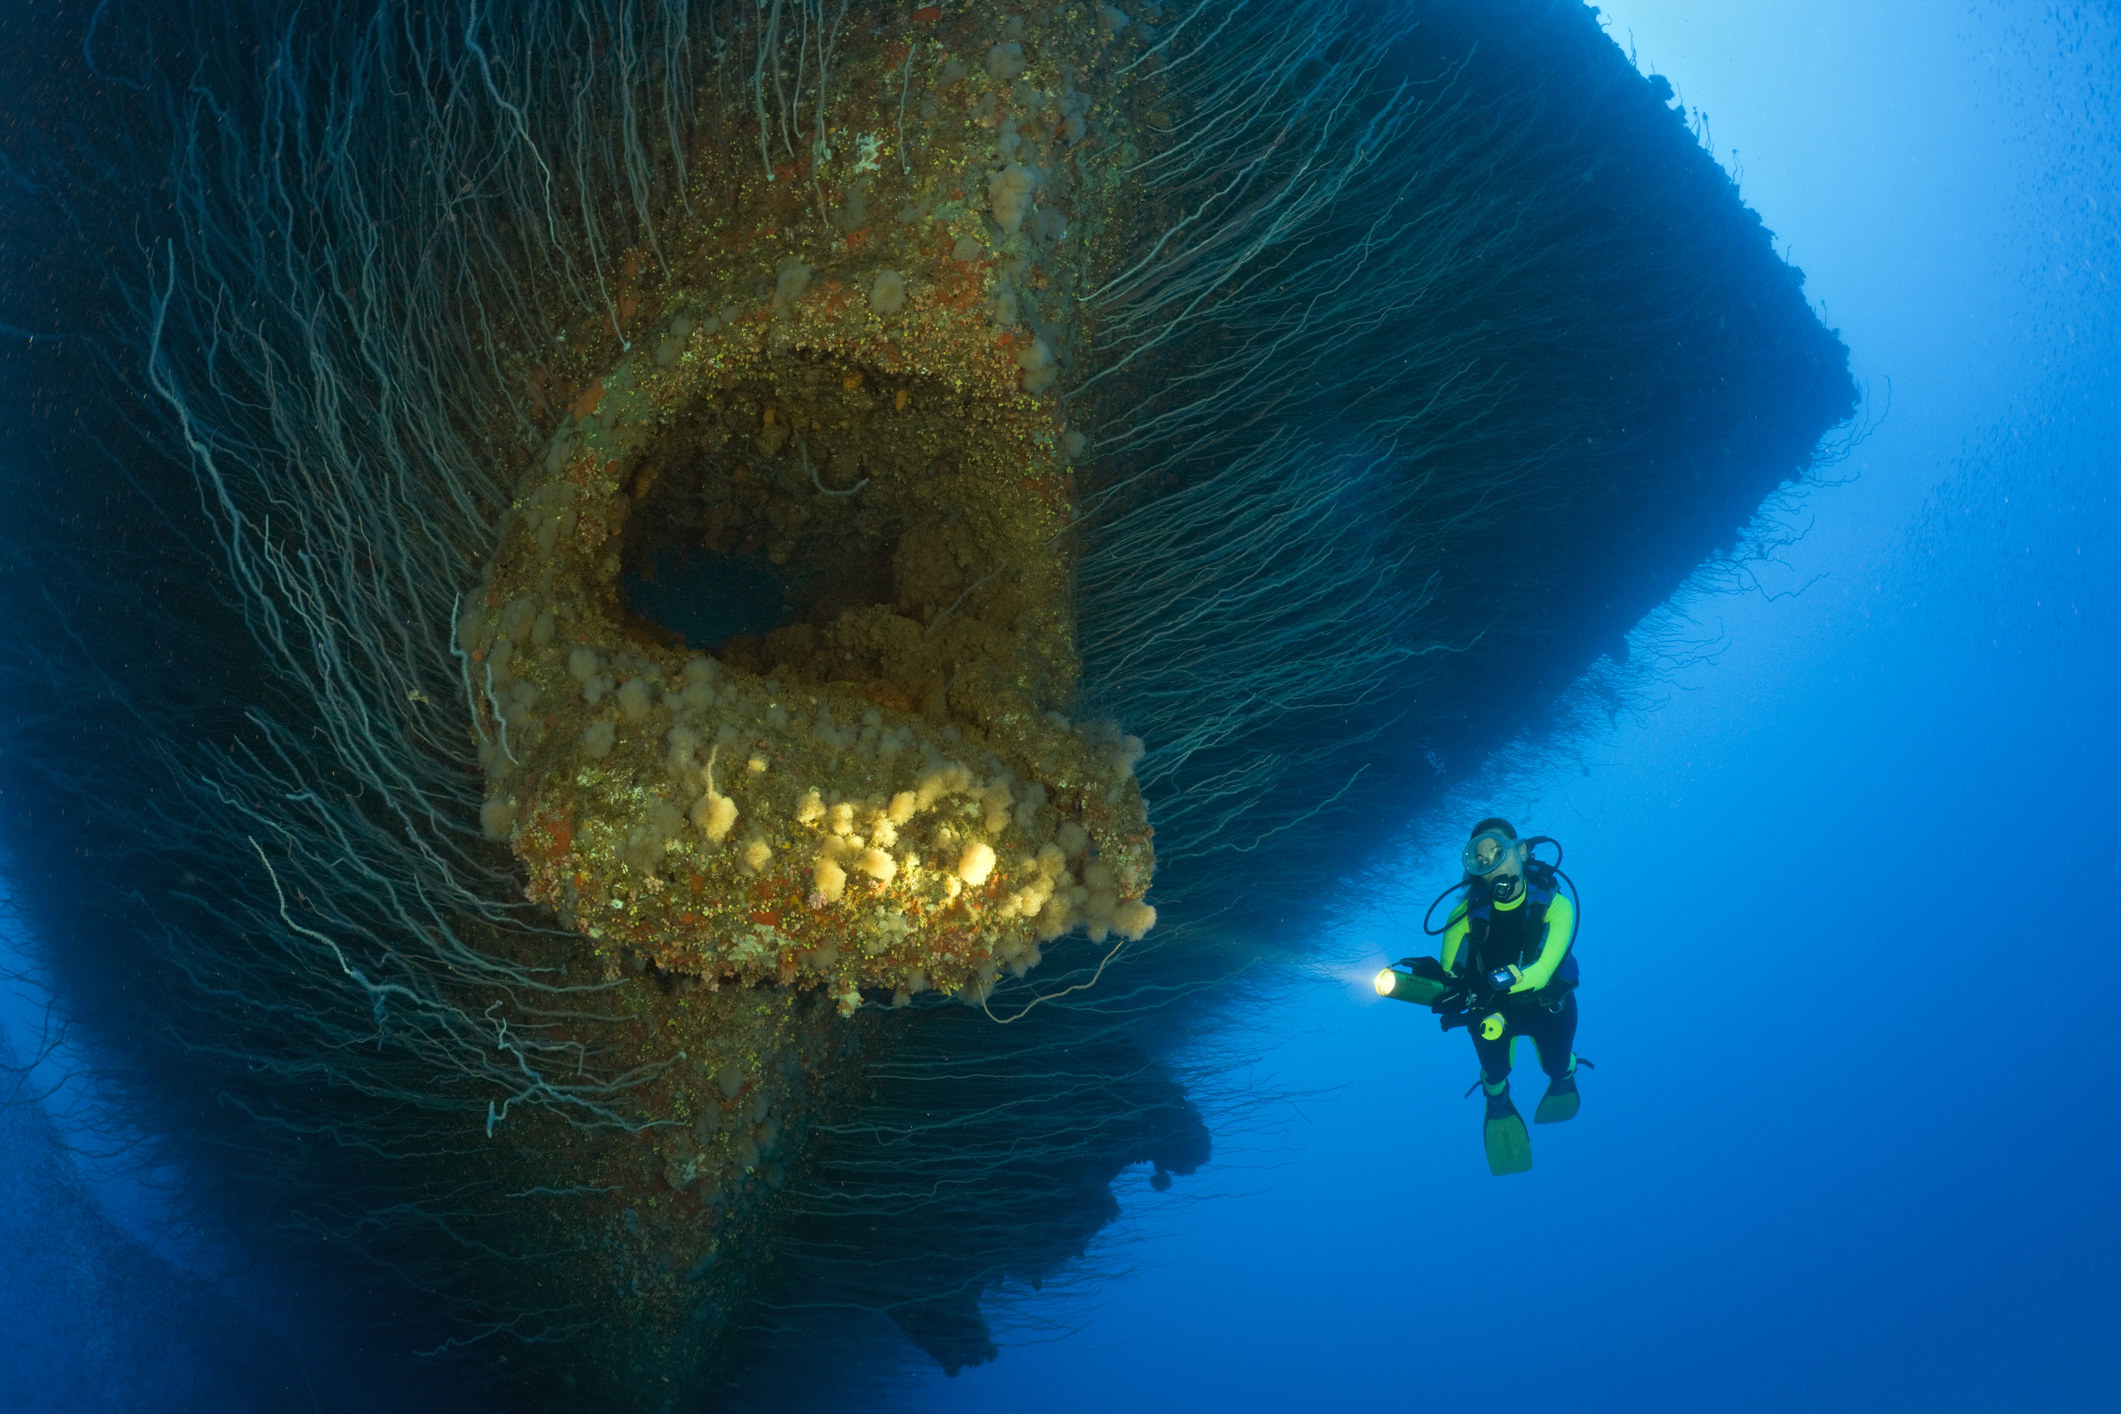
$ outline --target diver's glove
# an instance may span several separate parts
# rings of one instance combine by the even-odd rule
[[[1433,957],[1424,956],[1402,959],[1401,965],[1406,967],[1412,975],[1428,980],[1441,982],[1451,980],[1450,975],[1444,969],[1440,961]]]
[[[1471,980],[1452,977],[1453,984],[1430,1003],[1431,1008],[1438,1016],[1441,1029],[1446,1032],[1468,1024],[1474,986]]]

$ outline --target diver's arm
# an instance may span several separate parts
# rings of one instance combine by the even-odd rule
[[[1465,904],[1461,902],[1454,909],[1442,938],[1440,962],[1446,974],[1456,975],[1456,963],[1470,926],[1470,918]]]
[[[1557,892],[1547,907],[1545,922],[1546,931],[1540,954],[1509,989],[1513,994],[1537,990],[1549,983],[1567,952],[1574,932],[1574,909],[1572,901],[1564,894]]]

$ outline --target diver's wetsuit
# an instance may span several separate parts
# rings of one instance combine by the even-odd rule
[[[1481,1036],[1476,1019],[1471,1034],[1485,1082],[1492,1085],[1507,1077],[1512,1069],[1511,1050],[1515,1036],[1526,1035],[1534,1042],[1539,1067],[1552,1079],[1558,1079],[1572,1071],[1572,1046],[1577,1024],[1577,1004],[1573,992],[1568,992],[1553,1009],[1531,1003],[1509,1003],[1502,1008],[1506,1025],[1502,1036],[1492,1042]]]
[[[1469,1007],[1470,1030],[1486,1084],[1497,1089],[1510,1072],[1512,1043],[1519,1034],[1533,1039],[1541,1069],[1552,1079],[1568,1075],[1573,1068],[1572,1045],[1577,1023],[1577,964],[1570,950],[1574,928],[1574,908],[1567,895],[1528,886],[1510,906],[1468,899],[1455,908],[1444,933],[1441,960],[1444,970],[1455,977],[1481,977],[1508,964],[1519,967],[1522,976],[1506,995],[1476,993]],[[1503,1033],[1490,1041],[1479,1033],[1483,1017],[1499,1010],[1505,1022]]]

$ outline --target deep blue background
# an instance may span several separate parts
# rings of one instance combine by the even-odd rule
[[[1714,639],[1721,651],[1666,673],[1662,701],[1498,784],[1493,802],[1525,828],[1562,836],[1584,895],[1583,1117],[1535,1132],[1536,1171],[1496,1181],[1481,1162],[1470,1047],[1416,1009],[1374,1000],[1366,979],[1382,959],[1417,950],[1412,919],[1453,872],[1449,852],[1408,845],[1398,881],[1317,946],[1329,960],[1223,1039],[1254,1102],[1221,1115],[1217,1165],[1161,1196],[1136,1183],[1094,1263],[1107,1277],[1023,1298],[998,1364],[917,1384],[907,1403],[931,1410],[1734,1410],[2108,1410],[2120,1408],[2121,1108],[2121,758],[2113,693],[2121,678],[2121,509],[2114,502],[2121,423],[2121,164],[2115,111],[2121,26],[2111,8],[1825,0],[1605,5],[1614,37],[1671,79],[1850,345],[1879,424],[1840,470],[1852,483],[1809,493],[1782,516],[1809,533],[1744,592],[1692,594],[1639,642]],[[103,1216],[32,1113],[0,1122],[0,1408],[245,1408],[241,1322]],[[103,1189],[138,1235],[154,1205],[121,1181]],[[281,1374],[264,1403],[307,1404]]]

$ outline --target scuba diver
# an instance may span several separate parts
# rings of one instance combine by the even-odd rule
[[[1556,1123],[1575,1117],[1580,1104],[1575,1072],[1580,1060],[1571,1049],[1576,1031],[1578,967],[1572,948],[1580,912],[1573,883],[1559,868],[1560,845],[1546,836],[1521,841],[1509,821],[1491,817],[1477,823],[1462,853],[1464,877],[1434,902],[1464,889],[1441,931],[1424,925],[1424,932],[1442,937],[1441,956],[1404,959],[1376,975],[1378,993],[1427,1005],[1439,1016],[1443,1030],[1468,1026],[1482,1071],[1478,1085],[1485,1095],[1484,1143],[1491,1171],[1498,1176],[1532,1168],[1529,1134],[1508,1090],[1513,1048],[1519,1035],[1530,1038],[1549,1085],[1534,1114],[1534,1123]],[[1557,858],[1551,865],[1533,856],[1538,844],[1555,844]],[[1570,884],[1567,894],[1556,889],[1557,878]]]

